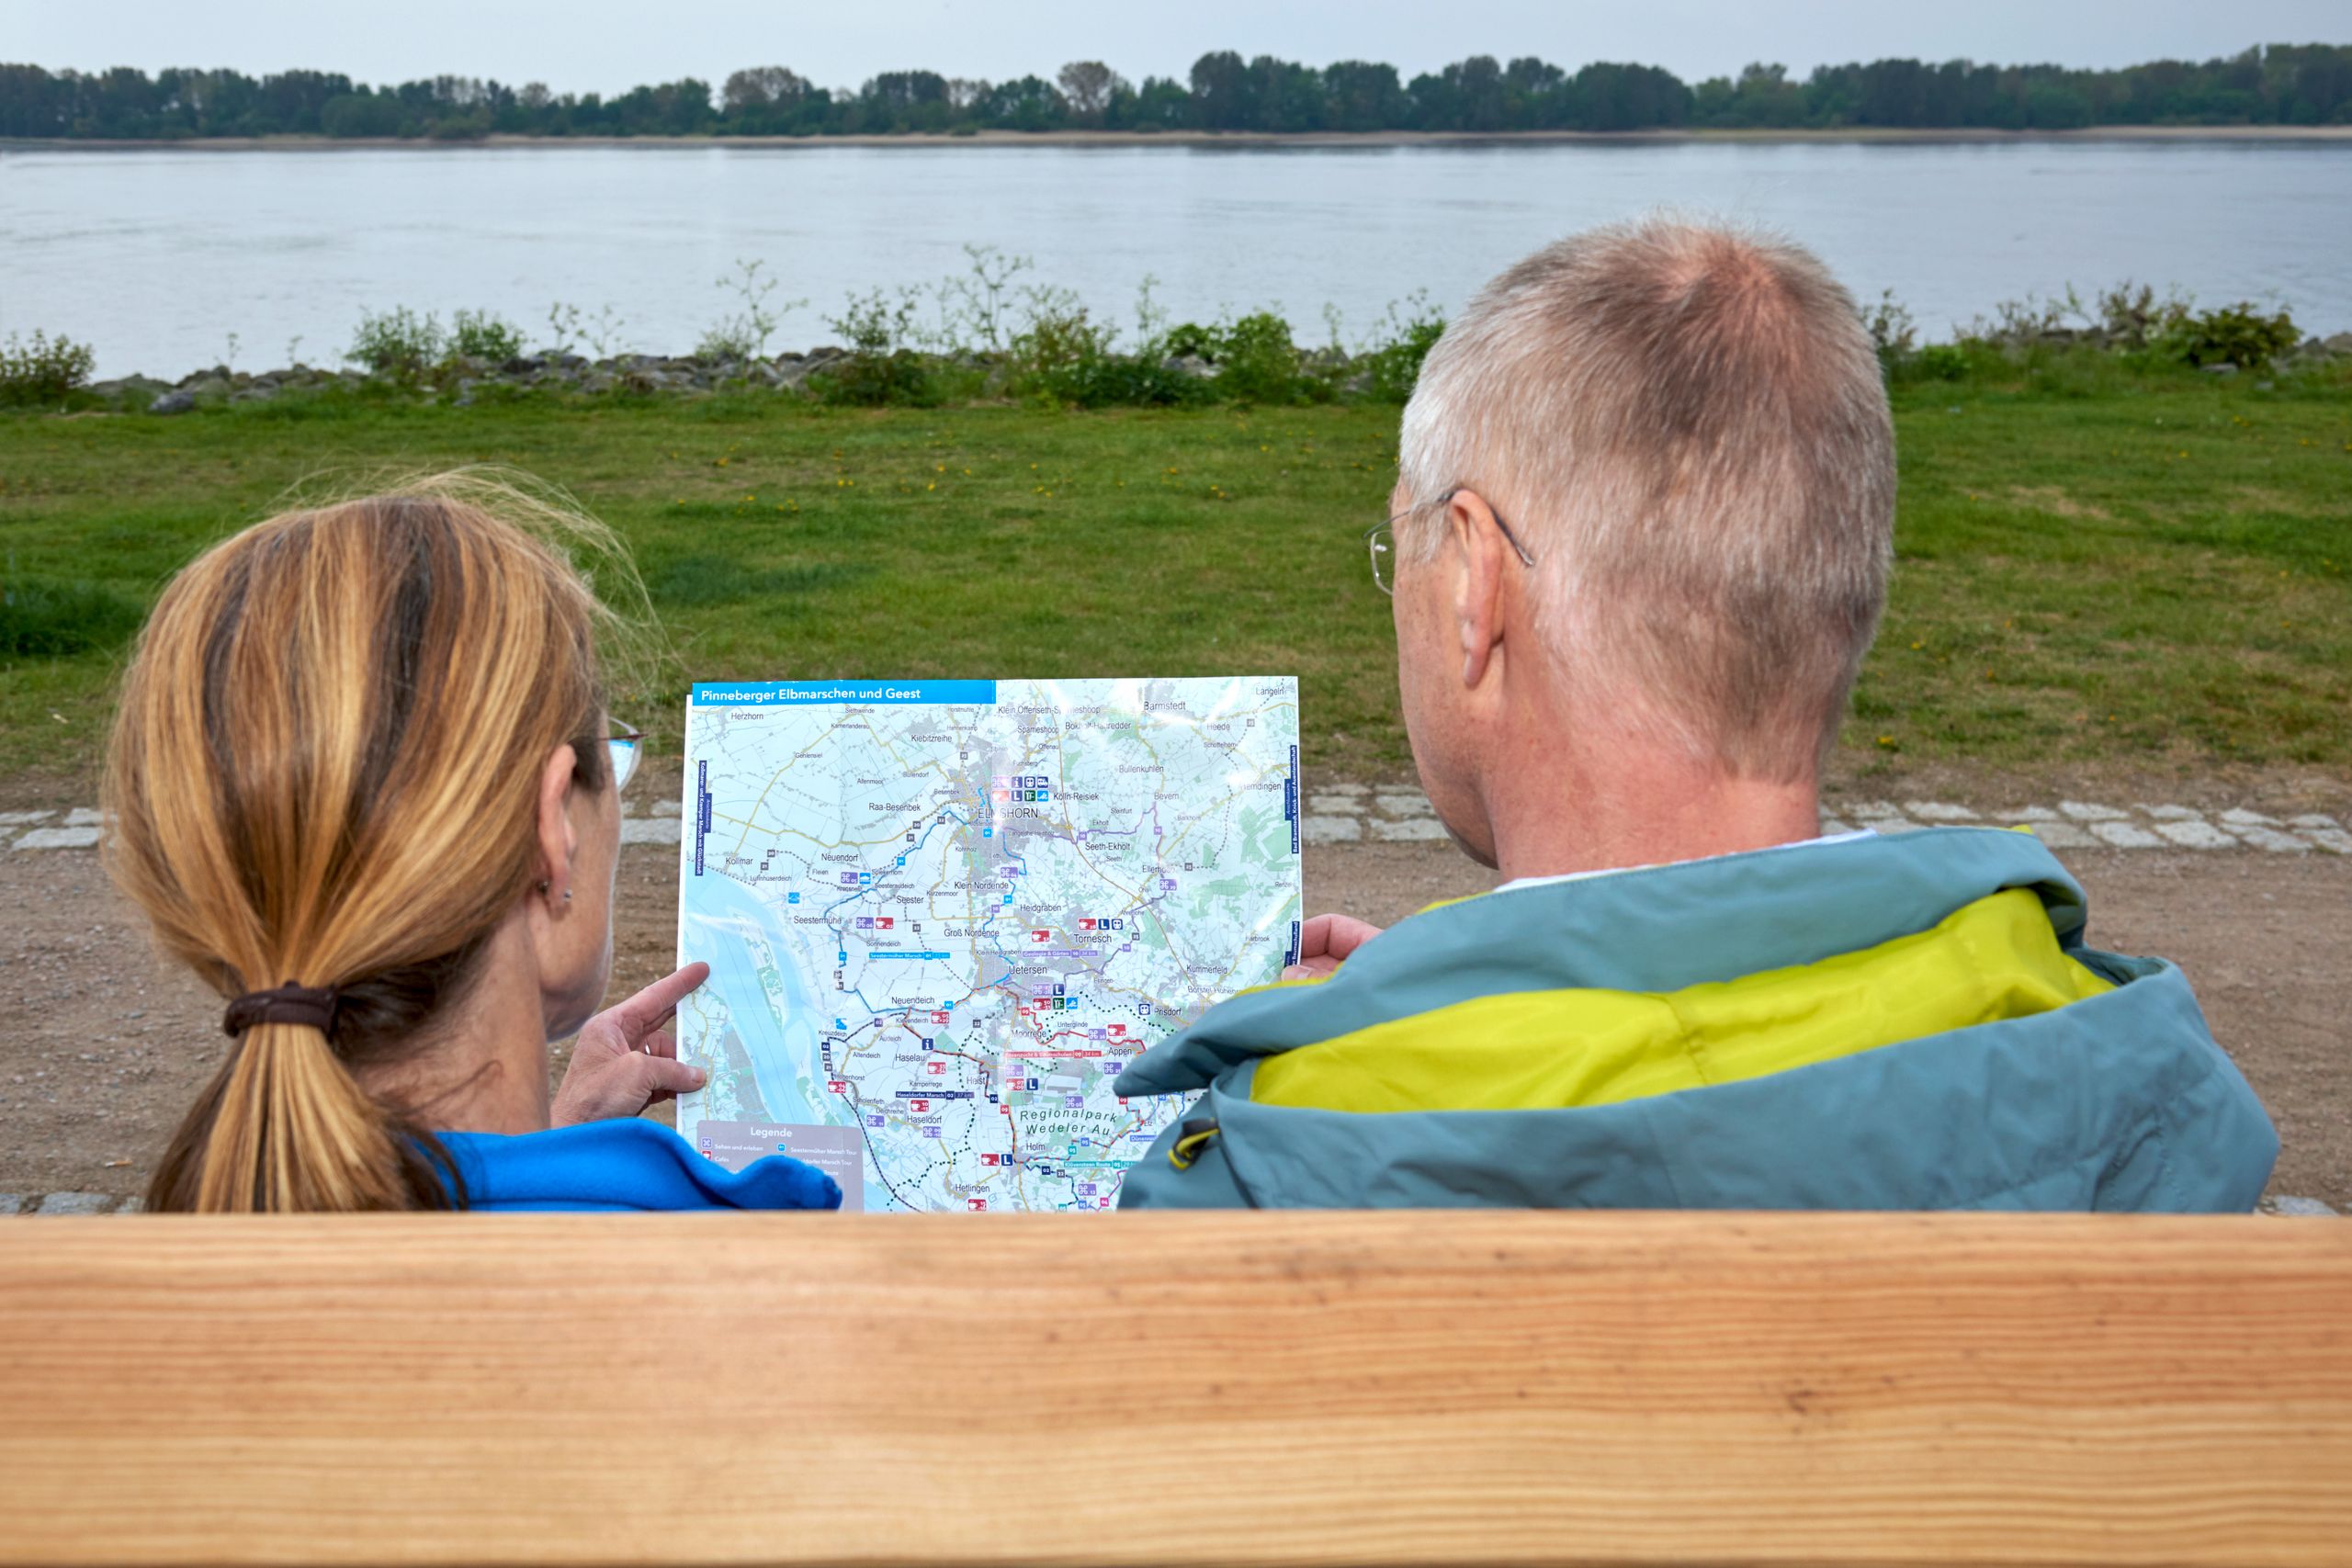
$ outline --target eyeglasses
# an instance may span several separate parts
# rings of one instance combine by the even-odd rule
[[[1398,522],[1430,509],[1450,503],[1466,487],[1457,487],[1434,500],[1416,504],[1376,524],[1364,534],[1375,582],[1384,593],[1393,596],[1394,528]],[[1503,518],[1489,506],[1489,514],[1525,568],[1532,569],[1536,565],[1534,558],[1521,546]]]
[[[635,772],[646,737],[644,733],[616,720],[609,720],[613,732],[606,742],[616,794],[625,788]]]

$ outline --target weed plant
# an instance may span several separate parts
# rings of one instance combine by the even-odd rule
[[[60,335],[53,338],[37,330],[28,342],[12,333],[0,351],[0,406],[53,406],[63,402],[74,390],[87,384],[96,359],[90,347]]]
[[[522,355],[525,339],[519,328],[491,311],[461,310],[455,312],[450,326],[445,330],[436,314],[397,306],[382,312],[364,311],[345,358],[395,383],[407,386],[448,379],[464,360],[499,366]]]

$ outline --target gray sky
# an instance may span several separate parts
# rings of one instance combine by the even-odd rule
[[[2268,42],[2352,42],[2352,6],[2344,0],[403,0],[397,5],[325,0],[0,0],[0,59],[58,67],[206,65],[260,73],[300,66],[342,71],[369,82],[450,73],[603,93],[692,73],[717,82],[738,65],[786,63],[826,85],[854,85],[877,71],[917,67],[993,79],[1052,72],[1071,58],[1101,58],[1129,76],[1183,74],[1199,53],[1221,47],[1321,63],[1345,57],[1388,62],[1410,74],[1476,53],[1540,56],[1570,67],[1599,58],[1661,64],[1693,81],[1765,59],[1802,72],[1819,62],[1894,55],[2112,66],[2164,56],[2204,58]]]

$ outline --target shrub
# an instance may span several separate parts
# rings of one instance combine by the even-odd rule
[[[429,312],[420,314],[402,305],[383,312],[364,311],[346,357],[375,374],[403,381],[416,380],[442,358],[447,339],[436,316]]]
[[[1216,355],[1217,329],[1188,322],[1170,328],[1163,337],[1161,345],[1168,355],[1181,357],[1193,357],[1214,362]]]
[[[1878,302],[1861,311],[1862,321],[1871,339],[1883,374],[1892,378],[1905,364],[1917,350],[1917,328],[1912,313],[1896,299],[1891,288],[1883,291]]]
[[[823,400],[873,407],[890,404],[932,405],[940,400],[933,370],[910,345],[915,333],[916,298],[910,290],[900,290],[895,297],[877,288],[864,295],[851,293],[841,316],[826,319],[829,325],[846,341],[848,354],[810,377],[809,385]]]
[[[1055,400],[1083,407],[1165,407],[1200,401],[1213,392],[1215,384],[1171,369],[1156,356],[1112,355],[1076,366],[1056,376],[1045,389]]]
[[[551,305],[548,317],[549,331],[548,353],[560,357],[571,354],[576,342],[599,360],[612,357],[622,344],[626,321],[608,302],[594,317],[586,316],[577,305],[559,301]]]
[[[2165,340],[2177,357],[2197,367],[2227,362],[2246,369],[2259,368],[2298,343],[2299,332],[2287,310],[2266,315],[2251,302],[2241,302],[2192,315],[2185,312]]]
[[[450,350],[457,355],[499,364],[520,356],[524,351],[524,336],[520,328],[490,311],[458,310],[455,312],[450,338]]]
[[[1074,294],[1063,288],[1033,288],[1023,291],[1024,320],[1010,339],[1008,353],[1012,392],[1054,403],[1089,407],[1121,406],[1168,406],[1203,397],[1204,382],[1165,367],[1163,350],[1151,337],[1147,310],[1142,344],[1134,354],[1118,351],[1115,331],[1094,321]]]
[[[771,299],[778,285],[775,278],[763,276],[764,262],[739,257],[734,274],[718,280],[719,289],[736,294],[741,310],[706,331],[695,349],[695,356],[710,362],[742,361],[767,356],[767,344],[784,315],[808,303],[807,299],[794,299],[776,304]]]
[[[2131,349],[2145,346],[2177,332],[2190,312],[2188,301],[2174,293],[2159,297],[2152,286],[2126,281],[2099,294],[2096,306],[2099,332],[2109,346]]]
[[[1997,302],[1993,318],[1979,317],[1960,330],[1960,341],[1983,343],[2007,349],[2015,349],[2043,342],[2069,340],[2078,335],[2077,330],[2067,323],[2088,317],[2071,285],[2063,299],[2045,299],[2031,296],[2024,299]]]
[[[0,579],[0,657],[60,657],[108,649],[124,643],[138,628],[144,615],[140,606],[117,592],[85,582],[60,583],[36,579]]]
[[[1312,395],[1318,388],[1301,372],[1300,356],[1287,321],[1274,313],[1262,311],[1212,326],[1188,322],[1170,329],[1159,344],[1166,355],[1204,359],[1218,367],[1215,393],[1221,397],[1249,402],[1295,402]]]
[[[1917,351],[1907,367],[1912,378],[1922,380],[1957,381],[1963,378],[1969,371],[1970,360],[1967,352],[1956,344],[1930,344]]]
[[[704,332],[694,351],[694,357],[711,364],[740,362],[762,356],[758,352],[758,344],[739,319],[731,319],[716,324]]]
[[[1401,403],[1410,399],[1426,355],[1446,329],[1443,316],[1429,304],[1426,294],[1417,294],[1401,307],[1394,302],[1389,306],[1383,335],[1358,354],[1352,367],[1366,373],[1363,392],[1378,400]]]
[[[1000,352],[1009,346],[1015,297],[1013,279],[1035,269],[1035,261],[1024,255],[1003,254],[998,247],[967,243],[963,248],[967,263],[966,275],[945,278],[936,288],[940,319],[935,345],[943,351],[951,352],[970,348]],[[1032,318],[1054,294],[1032,289],[1025,294]]]
[[[4,348],[0,348],[0,406],[22,406],[55,403],[88,381],[95,359],[92,348],[62,336],[52,338],[38,330],[27,343],[12,333]]]
[[[1238,320],[1224,330],[1216,360],[1219,367],[1219,388],[1224,394],[1240,400],[1259,402],[1286,402],[1297,400],[1307,391],[1288,321],[1271,312],[1259,312]]]

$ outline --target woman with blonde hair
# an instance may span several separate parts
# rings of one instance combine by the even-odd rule
[[[609,720],[597,634],[615,623],[560,547],[563,535],[603,540],[594,525],[497,482],[461,474],[268,519],[208,551],[168,585],[137,646],[115,724],[107,784],[112,874],[152,920],[162,946],[226,998],[227,1055],[172,1140],[150,1185],[150,1208],[183,1211],[342,1211],[433,1208],[833,1208],[840,1190],[822,1173],[779,1156],[730,1174],[636,1112],[704,1077],[676,1058],[668,1020],[707,969],[693,965],[596,1014],[609,976],[620,797],[641,741]],[[549,1098],[548,1043],[579,1032],[565,1083]]]

